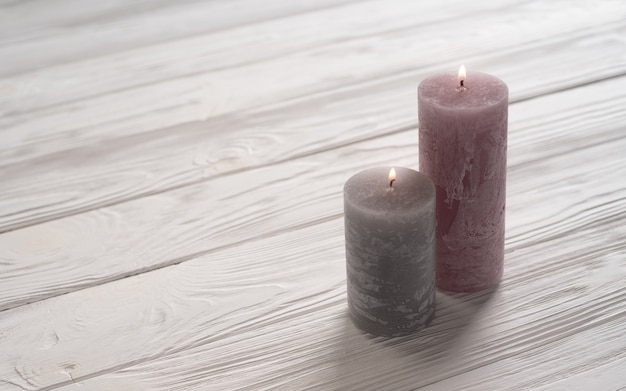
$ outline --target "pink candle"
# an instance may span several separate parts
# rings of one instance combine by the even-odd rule
[[[458,75],[452,73],[440,74],[427,78],[418,87],[419,136],[419,155],[420,171],[432,179],[436,187],[437,241],[437,286],[445,291],[468,292],[486,289],[497,285],[502,277],[504,252],[506,180],[507,122],[508,112],[508,89],[505,83],[496,77],[487,74],[472,72],[465,76],[465,70],[462,66]]]

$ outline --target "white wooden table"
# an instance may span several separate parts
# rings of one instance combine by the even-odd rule
[[[626,389],[626,9],[624,1],[564,1],[259,0],[167,1],[0,0],[0,390],[409,390],[622,390]],[[372,338],[356,330],[347,317],[342,202],[342,183],[364,167],[392,164],[418,168],[416,87],[425,76],[461,65],[500,76],[511,88],[506,258],[503,284],[494,293],[437,296],[437,316],[431,327],[414,336],[398,339]]]

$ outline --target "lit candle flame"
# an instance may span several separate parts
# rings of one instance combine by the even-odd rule
[[[459,70],[458,73],[458,77],[459,83],[461,87],[464,87],[464,83],[466,79],[466,70],[464,65],[461,65]]]
[[[389,172],[388,178],[389,180],[389,187],[391,188],[393,183],[396,179],[396,172],[395,168],[392,167]]]

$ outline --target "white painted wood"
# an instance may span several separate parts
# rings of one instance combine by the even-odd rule
[[[458,0],[447,1],[447,7],[425,3],[421,4],[392,0],[391,2],[371,1],[312,13],[296,14],[292,17],[239,26],[222,31],[212,32],[170,42],[166,37],[160,37],[163,42],[128,52],[115,53],[94,58],[79,56],[77,62],[13,76],[2,81],[15,89],[1,101],[17,111],[30,111],[102,94],[177,79],[179,83],[192,85],[202,74],[232,68],[234,72],[242,73],[241,68],[258,69],[258,63],[301,60],[299,65],[308,67],[313,71],[338,76],[344,81],[350,74],[338,66],[359,54],[354,45],[358,45],[362,52],[358,58],[364,61],[358,73],[367,78],[370,68],[381,62],[380,54],[386,54],[386,63],[405,72],[428,63],[422,56],[435,54],[441,58],[445,53],[444,48],[421,44],[421,49],[430,52],[412,52],[420,47],[416,41],[435,29],[427,24],[434,19],[453,28],[445,34],[452,45],[473,44],[461,35],[458,43],[451,39],[462,27],[474,32],[477,22],[471,18],[460,18],[464,14],[485,14],[486,20],[500,28],[515,17],[509,16],[505,19],[491,8],[509,5],[521,6],[510,0],[500,5],[493,5],[486,1],[479,1],[464,5]],[[568,23],[559,29],[552,25],[543,26],[542,32],[548,37],[578,28],[582,29],[603,30],[600,26],[572,15],[554,12],[553,8],[547,7],[540,11],[548,12]],[[279,84],[270,88],[295,88],[294,95],[303,87],[315,87],[307,83],[308,74],[283,80]],[[257,91],[260,83],[267,83],[262,78],[247,86],[256,101],[260,98],[275,99],[263,88],[265,95]],[[502,38],[494,37],[481,42],[480,51],[487,52],[503,46]],[[206,17],[218,19],[229,23],[240,14],[232,7],[226,15],[205,13]],[[619,12],[615,4],[608,4],[593,12]],[[536,33],[514,38],[518,44],[531,42]],[[621,25],[617,14],[614,19],[607,19],[609,29]],[[204,6],[224,8],[224,2],[213,1]],[[142,31],[140,22],[126,15],[130,22],[138,25],[137,30]],[[261,73],[276,72],[275,66],[263,68]],[[319,56],[326,60],[326,67],[318,67]],[[53,48],[47,47],[41,55],[53,54]],[[77,35],[87,44],[92,45],[90,38]],[[522,25],[529,23],[527,19],[514,18]],[[188,11],[202,14],[202,10],[187,7]],[[4,45],[3,51],[11,50],[11,45]],[[341,52],[345,59],[337,58],[336,52]],[[31,89],[18,89],[31,83]],[[521,8],[533,15],[532,8]],[[68,45],[64,41],[59,49],[65,49]],[[59,51],[67,55],[72,48]],[[335,88],[338,80],[330,80]],[[213,24],[206,20],[205,28]],[[277,77],[270,73],[268,79]],[[272,2],[274,7],[281,2]],[[289,3],[283,1],[283,8]]]
[[[9,95],[9,110],[2,122],[5,130],[0,177],[5,189],[0,198],[0,230],[6,231],[181,186],[213,177],[372,137],[415,121],[415,86],[426,75],[443,66],[455,67],[462,56],[478,69],[485,69],[502,76],[510,85],[514,101],[583,83],[626,72],[626,63],[619,38],[624,32],[624,18],[608,19],[606,25],[595,26],[587,14],[577,7],[558,8],[522,3],[520,13],[502,14],[492,10],[483,19],[451,17],[434,26],[417,26],[414,15],[440,17],[417,3],[394,8],[375,2],[357,14],[358,4],[273,22],[203,36],[181,43],[167,43],[139,51],[133,56],[118,55],[8,79],[5,89],[19,91]],[[620,15],[621,3],[607,2],[588,11],[610,16]],[[425,44],[441,28],[450,46]],[[319,33],[319,18],[337,14],[327,32]],[[476,35],[485,35],[494,28],[500,32],[482,40],[480,46],[472,45]],[[35,82],[36,90],[20,94],[21,86]],[[275,46],[276,36],[294,36]],[[211,68],[213,57],[226,62]],[[269,56],[261,48],[277,46]],[[242,42],[243,48],[236,44],[225,47],[224,42]],[[543,14],[539,25],[534,11]],[[243,63],[233,68],[232,59]],[[60,182],[58,172],[65,173]]]
[[[626,61],[624,46],[626,8],[622,1],[478,1],[444,0],[439,2],[322,0],[227,1],[163,0],[84,2],[74,0],[26,1],[0,0],[0,56],[0,109],[0,390],[259,390],[354,389],[497,390],[502,389],[625,390],[626,325],[626,137]],[[424,76],[443,68],[455,68],[460,63],[500,75],[511,88],[506,260],[504,281],[495,292],[470,295],[437,295],[438,314],[431,328],[413,337],[391,340],[371,338],[358,332],[346,318],[341,186],[350,175],[367,166],[386,164],[417,166],[415,87]]]
[[[588,223],[605,221],[603,215],[591,216],[587,224],[577,224],[578,230],[562,229],[558,247],[550,236],[529,239],[507,253],[505,280],[493,295],[438,295],[438,316],[432,327],[416,337],[385,342],[365,337],[350,324],[345,313],[345,270],[341,218],[247,243],[162,269],[0,313],[0,329],[6,336],[0,343],[7,356],[0,367],[0,376],[16,384],[41,387],[78,382],[92,390],[89,377],[117,370],[112,377],[145,389],[232,389],[241,387],[259,389],[292,388],[359,389],[402,388],[429,384],[504,360],[517,360],[530,366],[537,355],[545,361],[554,349],[580,358],[571,362],[571,366],[596,359],[611,342],[613,354],[625,346],[614,344],[626,316],[626,295],[622,285],[626,277],[624,213],[600,230]],[[594,195],[599,186],[589,186],[586,201],[577,207],[583,210],[611,209]],[[553,190],[562,184],[545,185],[540,210],[550,209]],[[603,190],[622,192],[615,181],[610,181]],[[552,375],[555,368],[545,367],[536,376]],[[510,377],[516,373],[505,373],[516,365],[498,369]],[[512,196],[510,201],[519,202],[524,193]],[[515,214],[507,216],[513,227],[517,220]],[[581,338],[591,343],[581,346]]]
[[[136,201],[162,214],[158,221],[129,204],[69,218],[76,228],[56,226],[48,234],[58,234],[56,241],[38,243],[57,247],[70,231],[79,236],[92,227],[100,236],[82,242],[80,252],[93,251],[94,258],[105,257],[101,269],[111,268],[117,260],[136,267],[142,259],[174,259],[173,251],[197,252],[186,262],[0,313],[0,350],[8,353],[0,365],[0,377],[24,386],[26,379],[40,388],[71,382],[66,371],[76,380],[146,363],[149,369],[127,382],[142,384],[145,372],[152,388],[155,374],[164,372],[162,390],[189,380],[190,389],[211,384],[226,389],[242,385],[272,389],[295,376],[310,376],[302,385],[329,381],[330,374],[324,370],[318,376],[310,373],[338,348],[337,322],[345,322],[343,239],[341,227],[341,184],[359,166],[387,163],[411,164],[415,160],[412,130],[280,165],[283,172],[272,177],[269,169],[220,178],[223,191],[212,186],[189,188]],[[442,302],[436,325],[416,342],[388,353],[401,361],[390,362],[383,373],[370,371],[366,365],[392,359],[376,353],[380,346],[364,340],[364,347],[346,360],[364,364],[347,367],[349,376],[335,379],[330,388],[360,388],[371,382],[389,385],[430,384],[615,321],[622,325],[625,316],[626,238],[624,206],[626,163],[623,159],[626,138],[619,139],[510,165],[507,219],[508,229],[506,279],[488,306],[480,311]],[[41,277],[59,276],[58,285],[68,287],[76,262],[63,269],[61,263],[39,261],[47,274]],[[27,237],[20,230],[2,235],[11,251],[28,248]],[[453,336],[447,331],[459,329],[460,347],[452,351],[440,350]],[[237,234],[240,241],[202,254],[206,242],[227,243]],[[320,335],[326,335],[329,352],[319,351]],[[568,170],[574,158],[587,162],[575,171]],[[325,370],[335,373],[345,366],[333,362]],[[196,212],[195,221],[183,213],[180,205]],[[55,254],[54,248],[38,247],[43,255]],[[245,210],[228,209],[228,205],[248,206]],[[95,277],[87,275],[79,283],[91,282]],[[185,363],[189,363],[189,379],[185,379]],[[396,381],[391,368],[399,368]],[[607,338],[615,337],[616,325]],[[87,342],[92,352],[83,353]],[[34,273],[24,282],[35,281]],[[414,353],[402,355],[403,348]]]
[[[0,256],[4,261],[0,294],[0,310],[187,260],[200,254],[315,222],[341,212],[340,193],[344,182],[351,174],[365,167],[386,164],[417,166],[416,128],[400,133],[286,162],[278,166],[270,166],[226,176],[180,189],[6,233],[0,236]],[[621,109],[626,103],[626,77],[511,105],[510,112],[509,168],[511,176],[520,171],[517,181],[509,180],[509,193],[520,194],[529,202],[542,195],[541,172],[555,172],[573,164],[572,157],[564,154],[579,150],[581,144],[600,144],[602,149],[607,143],[620,142],[617,131],[626,120],[626,113]],[[612,164],[617,165],[610,175],[620,175],[623,164],[618,157],[608,154],[597,157],[582,150],[591,161],[561,179],[566,182],[573,176],[597,181],[607,179],[596,176],[596,170]],[[581,196],[578,186],[557,188],[559,197],[566,199]],[[519,217],[542,229],[543,214],[523,213]],[[509,202],[509,210],[527,211],[528,202]],[[508,235],[514,241],[519,233],[509,224]],[[564,216],[556,215],[551,222]],[[557,160],[548,159],[553,154]]]
[[[626,315],[619,319],[569,336],[479,368],[475,370],[433,384],[423,388],[424,391],[450,390],[516,389],[525,390],[531,389],[567,391],[578,390],[618,390],[625,385],[624,371],[626,360],[626,352],[624,348],[623,326]]]
[[[175,2],[164,0],[146,0],[134,1],[114,0],[86,5],[82,0],[48,0],[45,4],[23,1],[0,5],[0,44],[2,50],[11,61],[3,61],[0,65],[0,76],[15,75],[23,72],[123,51],[130,51],[137,48],[196,35],[287,16],[345,4],[350,0],[274,0],[259,7],[257,2],[250,0],[213,1],[179,0]]]
[[[547,384],[537,388],[541,390],[568,391],[584,391],[600,386],[606,389],[624,391],[624,368],[626,368],[626,358],[622,356],[618,359],[609,363],[603,362],[599,363],[603,366],[594,367],[591,364],[589,369],[583,367],[573,376],[567,377],[553,384]],[[583,343],[588,343],[588,340]]]

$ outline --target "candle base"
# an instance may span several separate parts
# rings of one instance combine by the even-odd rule
[[[497,287],[501,281],[503,273],[503,264],[501,260],[489,262],[475,262],[473,267],[467,265],[465,261],[448,263],[440,260],[437,265],[436,280],[436,287],[438,289],[450,292],[463,292],[468,293],[482,291]],[[452,267],[455,263],[458,267]]]
[[[499,286],[501,281],[499,280],[493,283],[480,285],[466,286],[462,286],[451,284],[447,281],[436,285],[437,289],[444,292],[457,293],[472,293],[485,291],[490,290],[497,290]]]
[[[359,310],[349,303],[349,311],[350,317],[354,325],[362,331],[374,336],[389,337],[401,337],[416,333],[429,326],[435,315],[434,298],[429,308],[417,319],[412,321],[407,321],[404,317],[394,314],[386,319],[379,319],[373,320],[368,317],[359,314]]]

